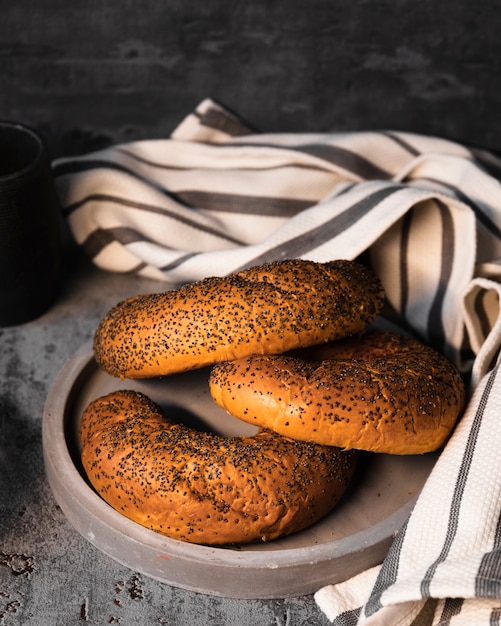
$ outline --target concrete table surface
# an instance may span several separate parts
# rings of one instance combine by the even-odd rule
[[[148,578],[117,563],[99,551],[76,532],[66,519],[55,501],[45,475],[42,452],[42,420],[44,404],[50,385],[66,360],[91,338],[101,316],[119,300],[137,293],[162,290],[162,283],[104,272],[92,266],[77,250],[66,250],[65,273],[59,297],[50,310],[37,320],[20,326],[0,329],[0,625],[71,626],[81,624],[129,624],[181,626],[273,626],[326,625],[330,623],[318,608],[312,596],[273,600],[241,600],[211,596],[182,590]]]

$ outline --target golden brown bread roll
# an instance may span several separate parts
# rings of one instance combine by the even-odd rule
[[[355,468],[356,455],[336,448],[296,441],[268,431],[261,431],[253,437],[227,437],[195,431],[166,418],[159,407],[144,395],[131,391],[117,391],[91,402],[84,412],[81,423],[82,462],[91,484],[111,506],[139,524],[178,540],[212,545],[266,541],[301,530],[317,521],[331,510],[346,490]]]
[[[336,341],[302,353],[308,360],[294,356],[258,356],[215,365],[210,375],[210,391],[215,402],[237,418],[294,438],[344,448],[396,454],[418,454],[435,450],[444,444],[451,432],[465,402],[464,384],[455,367],[437,352],[415,340],[389,332],[368,331],[361,337]]]
[[[289,260],[256,267],[225,277],[208,278],[166,293],[138,296],[118,304],[102,320],[95,334],[94,351],[97,362],[108,373],[119,378],[146,378],[172,374],[254,354],[278,354],[288,350],[320,343],[362,331],[373,321],[383,307],[384,295],[380,281],[360,263],[342,260],[322,264],[300,260]]]

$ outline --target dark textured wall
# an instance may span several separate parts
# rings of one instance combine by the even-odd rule
[[[211,96],[238,112],[263,131],[330,131],[389,128],[436,134],[501,150],[501,5],[494,0],[282,0],[234,2],[222,0],[70,0],[19,0],[3,4],[0,20],[0,117],[13,118],[32,124],[48,136],[54,155],[86,152],[109,143],[164,136],[203,98]]]

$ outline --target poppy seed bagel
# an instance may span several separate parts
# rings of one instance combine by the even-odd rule
[[[360,337],[339,340],[301,352],[301,355],[257,356],[218,364],[213,367],[209,380],[211,394],[216,403],[238,418],[261,427],[273,430],[285,436],[343,448],[395,454],[419,454],[439,449],[448,438],[464,406],[465,388],[459,373],[451,363],[436,351],[411,338],[388,332],[369,330]]]
[[[355,468],[357,453],[345,452],[336,448],[297,441],[264,430],[251,437],[230,437],[196,431],[169,420],[152,400],[138,392],[121,390],[96,399],[83,412],[80,429],[83,466],[92,485],[105,501],[128,518],[152,530],[178,540],[201,544],[214,545],[268,541],[303,529],[325,516],[341,498],[349,484]]]
[[[162,293],[137,296],[116,304],[101,321],[94,336],[94,354],[99,365],[110,375],[121,378],[147,378],[177,373],[255,354],[279,354],[289,350],[321,343],[360,332],[368,326],[380,312],[384,303],[384,293],[379,279],[360,263],[343,260],[321,263],[296,259],[272,263],[244,270],[225,277],[213,277]]]

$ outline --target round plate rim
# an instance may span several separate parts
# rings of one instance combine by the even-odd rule
[[[137,524],[116,511],[101,499],[84,480],[74,463],[64,437],[66,413],[69,401],[77,383],[90,369],[98,367],[94,360],[91,343],[86,343],[65,362],[53,381],[48,393],[44,407],[42,429],[43,451],[47,477],[54,496],[71,524],[75,529],[100,550],[127,567],[172,585],[211,594],[253,598],[279,597],[312,593],[325,584],[341,581],[363,570],[352,565],[346,570],[350,576],[340,577],[333,571],[331,577],[324,577],[315,582],[313,588],[306,588],[300,593],[293,584],[288,594],[283,588],[278,594],[271,591],[265,581],[258,589],[239,590],[227,593],[217,587],[208,585],[201,589],[195,582],[178,581],[138,565],[107,550],[94,538],[84,531],[80,522],[73,513],[73,506],[81,506],[94,524],[154,551],[167,561],[172,557],[180,559],[186,563],[208,563],[212,567],[235,568],[240,573],[251,570],[255,574],[297,567],[318,567],[319,563],[334,564],[345,557],[350,561],[355,540],[360,547],[360,551],[373,552],[372,566],[381,561],[396,533],[404,523],[413,508],[417,495],[383,520],[348,537],[306,547],[279,549],[275,551],[257,551],[236,549],[229,547],[213,547],[187,543],[163,536]],[[101,517],[104,511],[106,518]]]

